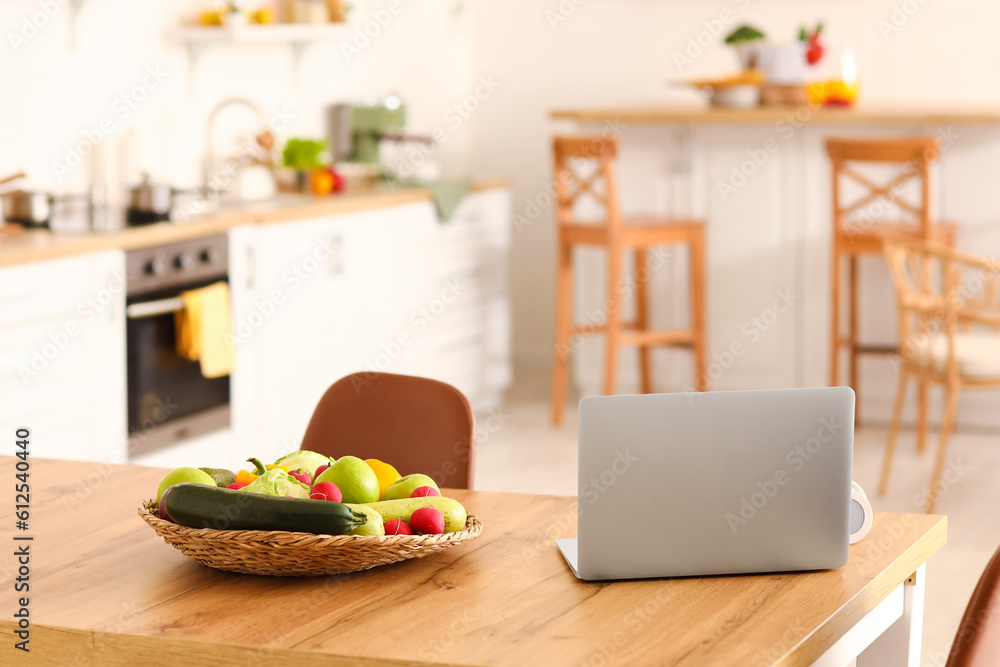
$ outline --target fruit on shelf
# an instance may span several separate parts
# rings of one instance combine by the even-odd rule
[[[401,478],[397,470],[391,465],[380,460],[376,459],[366,459],[365,463],[374,471],[379,482],[380,494],[387,488]]]
[[[336,182],[333,172],[328,168],[322,168],[310,172],[309,179],[311,193],[317,196],[325,196],[331,194],[334,190]]]
[[[435,488],[431,486],[423,486],[417,488],[411,493],[410,497],[413,498],[431,496],[441,496],[440,492]]]
[[[375,473],[362,459],[352,456],[345,456],[338,459],[335,463],[316,478],[315,482],[331,482],[341,490],[344,503],[371,503],[379,500],[379,484]]]
[[[825,52],[825,48],[820,41],[820,34],[823,28],[823,23],[818,23],[814,30],[810,32],[804,27],[800,28],[799,37],[799,41],[806,44],[806,60],[809,65],[815,65],[821,60]]]
[[[412,535],[413,531],[409,525],[400,519],[394,519],[384,523],[384,532],[386,536],[399,535]]]
[[[419,473],[404,476],[400,478],[394,483],[385,489],[381,496],[381,500],[392,500],[409,498],[415,489],[425,486],[431,486],[436,490],[440,490],[437,484],[429,475]]]
[[[444,534],[445,521],[441,512],[435,508],[431,507],[423,507],[414,511],[410,519],[410,527],[418,533],[425,534]]]
[[[217,486],[216,480],[212,478],[209,474],[197,468],[189,467],[181,467],[170,471],[163,477],[158,487],[156,501],[158,503],[167,489],[176,484],[185,482],[204,485]]]

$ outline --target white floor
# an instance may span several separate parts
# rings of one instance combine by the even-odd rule
[[[948,544],[929,561],[922,667],[942,667],[968,599],[982,571],[1000,541],[1000,439],[1000,433],[957,432],[948,448],[952,479],[939,500],[937,512],[949,516]],[[476,489],[544,494],[576,495],[576,410],[569,406],[563,428],[555,429],[549,425],[548,387],[549,375],[543,370],[519,369],[502,411],[479,416],[479,424],[488,426],[492,433],[481,441],[477,457],[475,485]],[[864,487],[877,511],[920,512],[923,508],[915,498],[924,492],[929,482],[937,440],[933,433],[927,453],[917,455],[912,431],[901,433],[888,494],[881,498],[875,494],[886,434],[885,429],[863,428],[856,432],[854,478]]]

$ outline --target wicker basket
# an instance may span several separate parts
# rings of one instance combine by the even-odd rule
[[[157,504],[151,499],[138,508],[138,515],[168,543],[189,557],[207,566],[222,570],[250,574],[280,576],[316,576],[354,572],[405,560],[424,557],[477,537],[482,529],[482,523],[470,513],[463,531],[438,535],[403,535],[382,537],[341,535],[333,536],[298,532],[276,531],[197,529],[179,525],[159,518]]]

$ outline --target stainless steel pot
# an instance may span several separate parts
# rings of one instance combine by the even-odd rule
[[[30,227],[46,227],[51,217],[54,198],[50,193],[34,191],[17,190],[2,195],[4,219],[9,222],[18,222]]]
[[[148,174],[143,174],[142,181],[137,185],[129,189],[129,209],[139,212],[156,215],[169,215],[173,201],[174,189],[168,185],[151,182]]]

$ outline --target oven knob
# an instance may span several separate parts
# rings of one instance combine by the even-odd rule
[[[216,261],[219,256],[219,252],[214,248],[209,247],[204,250],[200,253],[200,258],[203,263],[212,263]]]
[[[181,253],[176,256],[174,260],[174,265],[176,269],[183,270],[190,269],[193,265],[193,260],[190,255],[185,253]]]
[[[158,258],[153,258],[145,265],[145,273],[151,275],[159,275],[163,274],[166,268],[162,260]]]

